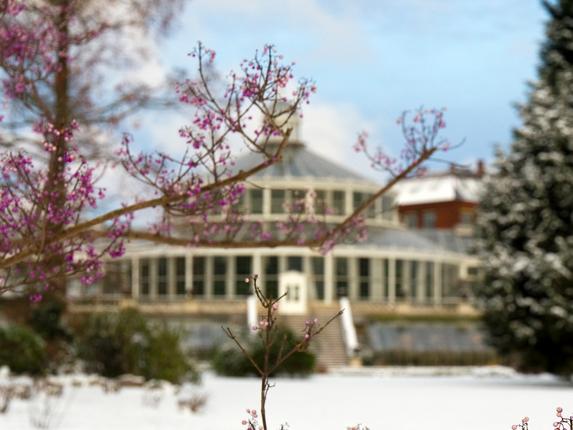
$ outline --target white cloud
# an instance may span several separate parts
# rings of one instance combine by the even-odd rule
[[[363,154],[356,153],[353,148],[359,132],[366,131],[369,135],[371,144],[375,146],[381,143],[378,128],[373,121],[364,117],[357,108],[350,104],[312,103],[305,109],[302,124],[302,139],[310,149],[325,157],[374,180],[380,180],[380,175],[373,171]]]

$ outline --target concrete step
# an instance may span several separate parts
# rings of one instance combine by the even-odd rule
[[[341,323],[340,319],[336,319],[313,340],[310,346],[310,350],[316,354],[319,366],[328,369],[347,365],[348,359],[345,347]],[[339,310],[335,307],[332,309],[321,309],[314,313],[310,312],[309,315],[281,315],[282,323],[298,334],[302,333],[304,329],[306,320],[318,318],[320,324],[324,324]]]

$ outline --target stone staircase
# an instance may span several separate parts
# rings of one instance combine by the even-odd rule
[[[348,365],[348,359],[345,346],[340,318],[337,318],[323,331],[313,340],[310,346],[310,350],[316,354],[319,367],[329,369]],[[281,315],[281,319],[284,324],[299,335],[303,330],[306,320],[318,317],[319,325],[327,322],[339,309],[335,306],[330,306],[317,309],[310,309],[307,315]]]

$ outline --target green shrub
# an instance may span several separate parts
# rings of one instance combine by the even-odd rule
[[[4,328],[0,328],[0,366],[8,366],[13,373],[19,374],[40,375],[45,373],[47,368],[46,363],[45,344],[41,338],[28,328],[14,325]]]
[[[51,295],[46,295],[43,300],[32,308],[31,314],[28,320],[28,324],[38,335],[47,340],[62,340],[67,342],[71,341],[71,334],[68,329],[64,326],[62,319],[66,309],[66,303],[62,298]]]
[[[178,333],[169,330],[164,326],[155,325],[149,322],[145,317],[135,310],[129,309],[118,313],[100,314],[93,315],[77,326],[76,341],[78,357],[83,360],[87,371],[94,372],[107,377],[115,377],[128,373],[142,376],[148,379],[162,379],[175,383],[180,383],[186,376],[195,377],[193,368],[189,360],[180,347],[180,337]]]
[[[257,375],[256,371],[250,362],[238,348],[233,344],[227,344],[216,353],[212,361],[212,366],[216,373],[227,376],[240,376]],[[283,374],[299,376],[305,376],[313,372],[316,364],[316,359],[315,355],[308,351],[300,351],[295,353],[281,365],[273,375],[279,374]],[[277,327],[275,334],[276,339],[271,348],[269,358],[270,363],[276,362],[281,348],[282,338],[286,341],[283,349],[283,353],[290,350],[299,340],[292,331],[286,328]],[[257,337],[243,341],[247,350],[259,367],[263,367],[264,357],[264,351],[262,341]]]
[[[152,330],[148,351],[148,358],[144,363],[143,375],[148,379],[161,379],[176,383],[181,381],[182,377],[188,374],[192,379],[196,379],[195,371],[191,374],[192,368],[189,359],[185,354],[180,347],[181,339],[178,333],[165,327],[159,327]]]

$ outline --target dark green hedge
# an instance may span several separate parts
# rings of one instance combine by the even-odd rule
[[[47,360],[45,350],[45,343],[41,338],[31,330],[25,327],[13,325],[4,328],[0,328],[0,366],[8,366],[11,372],[18,374],[27,374],[35,376],[46,373],[47,367]]]
[[[78,324],[76,328],[76,345],[78,356],[84,363],[87,371],[97,373],[107,377],[115,377],[125,374],[133,374],[142,376],[148,379],[162,379],[178,384],[188,377],[193,380],[197,375],[189,359],[182,349],[180,343],[180,335],[164,326],[153,324],[136,310],[129,309],[116,313],[94,314]]]
[[[233,344],[227,344],[215,353],[212,362],[212,366],[216,373],[227,376],[244,376],[257,375],[256,371],[250,362],[238,348]],[[295,353],[290,357],[283,364],[273,375],[279,374],[283,374],[295,376],[305,376],[311,374],[314,370],[316,363],[316,358],[314,354],[308,351],[300,351]],[[283,351],[288,351],[298,340],[294,333],[289,329],[282,327],[277,327],[274,334],[277,341],[272,345],[270,353],[270,363],[274,363],[278,357],[281,346],[281,339],[287,339]],[[244,345],[257,364],[261,367],[264,361],[264,352],[261,340],[258,336],[244,340]]]

